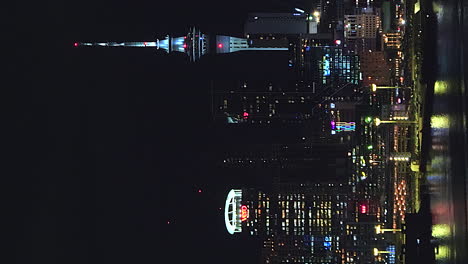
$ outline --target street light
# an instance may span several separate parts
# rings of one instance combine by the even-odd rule
[[[403,231],[401,229],[387,228],[381,228],[381,226],[380,225],[376,225],[375,228],[376,234],[381,234],[385,232],[399,232]]]
[[[390,86],[378,86],[375,84],[371,84],[370,87],[372,91],[372,92],[376,92],[378,88],[379,89],[409,89],[412,87],[406,87]]]
[[[385,123],[386,124],[416,124],[417,122],[418,121],[402,120],[380,120],[379,118],[375,118],[374,121],[375,125],[378,126],[381,124]]]
[[[379,126],[381,122],[382,121],[378,118],[375,118],[374,121],[376,126]]]
[[[374,256],[378,256],[380,254],[391,254],[395,252],[387,251],[381,251],[376,248],[374,248],[373,253],[374,251]]]

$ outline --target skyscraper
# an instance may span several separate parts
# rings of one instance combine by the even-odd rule
[[[260,237],[264,242],[262,250],[262,263],[282,263],[286,262],[299,263],[369,263],[373,255],[373,247],[380,242],[376,240],[375,223],[364,217],[367,213],[364,203],[352,200],[350,188],[347,184],[328,182],[313,184],[275,184],[269,190],[239,189],[231,190],[226,200],[225,211],[225,221],[228,232],[233,234],[241,232]]]
[[[236,144],[223,145],[223,151],[221,151],[217,162],[222,167],[229,169],[236,169],[241,173],[248,173],[247,170],[254,170],[260,174],[269,172],[276,168],[275,176],[279,182],[286,183],[315,183],[332,181],[337,182],[347,182],[351,174],[351,160],[349,155],[350,147],[346,144],[337,142],[333,143],[329,140],[316,138],[317,142],[289,144],[244,144],[236,142]]]
[[[283,184],[275,186],[272,190],[262,191],[252,189],[232,190],[228,198],[232,197],[231,193],[236,193],[238,198],[232,203],[230,199],[226,200],[226,225],[230,233],[243,232],[258,236],[265,240],[266,244],[263,258],[270,263],[286,261],[290,262],[331,263],[340,261],[340,238],[343,239],[344,223],[348,215],[348,192],[345,186],[338,184],[331,183],[329,184],[316,184],[311,186]],[[270,246],[267,241],[271,241]]]
[[[347,51],[340,47],[324,46],[326,47],[304,47],[304,76],[305,80],[315,83],[323,87],[333,87],[337,89],[347,84],[358,85],[362,79],[360,68],[360,64],[358,56],[353,54],[349,54]]]
[[[302,124],[312,121],[313,107],[317,102],[320,102],[322,95],[313,83],[312,84],[300,81],[267,81],[248,80],[244,81],[212,81],[212,111],[213,119],[226,123],[246,124],[257,125],[282,124]]]
[[[345,42],[349,50],[358,54],[364,51],[372,50],[373,51],[377,50],[378,46],[377,44],[378,42],[377,40],[381,31],[381,20],[379,15],[371,13],[363,13],[361,14],[345,15],[344,24],[344,34]]]

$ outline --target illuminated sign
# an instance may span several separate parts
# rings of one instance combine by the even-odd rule
[[[363,203],[360,207],[360,211],[362,214],[366,214],[367,212],[367,206],[364,204]]]
[[[337,132],[350,131],[355,131],[356,127],[356,126],[355,122],[336,122],[336,130]]]
[[[246,205],[242,205],[241,208],[241,221],[245,221],[247,220],[249,216],[249,212],[247,207]]]
[[[330,66],[329,55],[327,54],[324,56],[323,57],[322,63],[323,75],[325,76],[329,76],[330,74]]]

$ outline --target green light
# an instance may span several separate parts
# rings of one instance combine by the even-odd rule
[[[451,233],[449,225],[445,224],[437,224],[432,226],[432,236],[436,237],[437,238],[445,238],[449,237]]]
[[[447,82],[441,81],[436,81],[435,85],[434,86],[434,93],[437,94],[446,94],[448,91],[448,87]]]
[[[367,148],[369,150],[373,149],[373,146],[372,145],[368,145]]]
[[[368,123],[370,123],[372,120],[372,118],[368,116],[365,118],[365,122]]]
[[[447,116],[441,115],[435,115],[431,117],[431,126],[434,128],[449,128],[449,120]]]

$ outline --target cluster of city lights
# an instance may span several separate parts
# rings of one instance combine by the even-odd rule
[[[393,224],[395,229],[396,227],[396,218],[399,216],[400,221],[403,221],[405,219],[406,207],[406,198],[407,194],[406,189],[406,181],[404,180],[399,181],[401,182],[395,182],[394,187],[395,185],[394,196],[394,208],[393,212],[394,212],[393,218],[394,222]]]
[[[396,116],[394,117],[390,117],[390,120],[407,120],[410,118],[406,116]]]
[[[411,159],[408,157],[391,157],[388,159],[395,161],[408,161]]]

